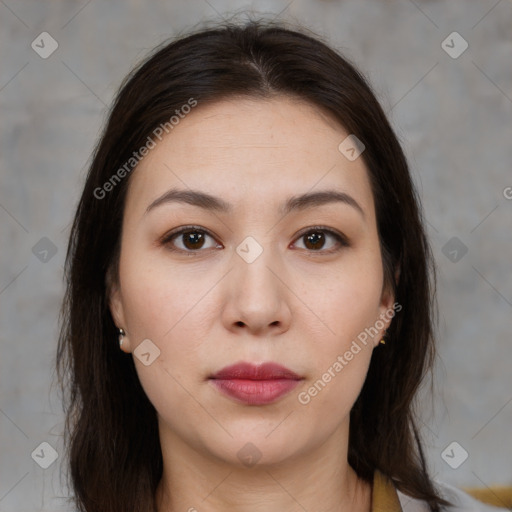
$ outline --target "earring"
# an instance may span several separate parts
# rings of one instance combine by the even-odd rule
[[[387,330],[385,330],[383,336],[383,337],[380,341],[379,343],[384,345],[386,344],[385,337],[387,333]]]
[[[119,346],[122,347],[123,341],[123,337],[126,333],[125,332],[122,328],[119,328],[119,338],[118,336],[119,342]]]

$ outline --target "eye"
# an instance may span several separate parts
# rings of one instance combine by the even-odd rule
[[[215,238],[207,231],[197,226],[185,226],[165,235],[160,243],[168,247],[170,250],[190,254],[201,252],[204,250],[216,248],[222,248],[222,245],[215,243]],[[329,228],[321,226],[313,226],[302,232],[296,240],[302,240],[304,243],[304,247],[308,252],[331,253],[341,250],[341,248],[351,246],[345,236]],[[212,241],[209,246],[205,243],[209,237]],[[327,243],[330,239],[331,243]]]
[[[168,246],[171,250],[191,253],[196,252],[200,252],[200,249],[210,249],[223,246],[214,243],[209,246],[205,246],[206,238],[210,238],[214,241],[215,239],[206,231],[196,226],[186,226],[165,235],[160,244]],[[175,240],[180,243],[178,245],[174,244]]]
[[[317,252],[332,253],[337,251],[344,247],[349,247],[348,239],[341,234],[331,229],[320,226],[317,226],[302,232],[296,240],[304,240],[304,248],[310,252]],[[330,239],[331,241],[326,250],[325,248],[326,242]]]

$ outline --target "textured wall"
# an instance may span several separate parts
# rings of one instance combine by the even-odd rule
[[[123,77],[154,45],[207,19],[211,20],[244,10],[302,23],[323,36],[352,58],[371,79],[409,157],[423,203],[439,271],[440,355],[433,408],[424,401],[424,434],[428,444],[428,458],[438,478],[457,485],[512,484],[512,356],[510,329],[512,315],[512,5],[509,0],[450,2],[413,0],[383,1],[327,1],[230,2],[226,0],[156,1],[0,1],[1,189],[0,190],[1,260],[0,263],[0,511],[65,510],[58,463],[61,459],[62,414],[58,394],[51,388],[58,311],[63,293],[62,268],[73,207],[76,205],[87,163],[106,113],[106,107]],[[61,456],[56,462],[44,469],[41,466],[53,462],[48,442]]]

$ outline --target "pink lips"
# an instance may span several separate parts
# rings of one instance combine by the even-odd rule
[[[225,368],[210,377],[212,384],[223,393],[236,400],[249,405],[262,405],[272,403],[296,387],[302,378],[291,370],[275,363],[266,363],[259,365],[254,365],[250,363],[242,362]]]

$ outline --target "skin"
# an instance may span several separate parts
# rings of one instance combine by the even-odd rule
[[[236,511],[370,510],[371,487],[359,479],[347,461],[349,414],[365,380],[371,356],[390,320],[368,344],[305,406],[298,401],[299,392],[308,390],[350,347],[353,340],[393,306],[394,298],[383,285],[383,272],[373,199],[367,170],[361,157],[351,163],[337,148],[348,133],[329,115],[306,103],[282,96],[270,100],[233,99],[195,107],[143,160],[131,177],[123,221],[119,282],[110,292],[110,307],[116,325],[126,331],[122,349],[131,354],[147,338],[161,351],[159,357],[147,367],[133,355],[140,382],[157,412],[165,472],[156,493],[160,511]],[[278,362],[305,378],[296,388],[273,404],[255,406],[236,402],[213,387],[207,377],[226,366],[239,362]],[[144,214],[149,205],[172,187],[205,191],[232,204],[233,214],[224,214],[177,202],[163,204]],[[352,206],[338,201],[283,215],[278,209],[290,196],[326,189],[346,192],[360,204],[365,216]],[[202,247],[181,234],[165,245],[159,241],[175,228],[192,224],[209,232]],[[324,243],[310,244],[302,231],[319,224],[345,235],[350,246],[342,246],[326,231]],[[248,235],[254,238],[264,250],[252,263],[247,263],[235,250]],[[250,441],[261,458],[250,468],[236,454]]]

